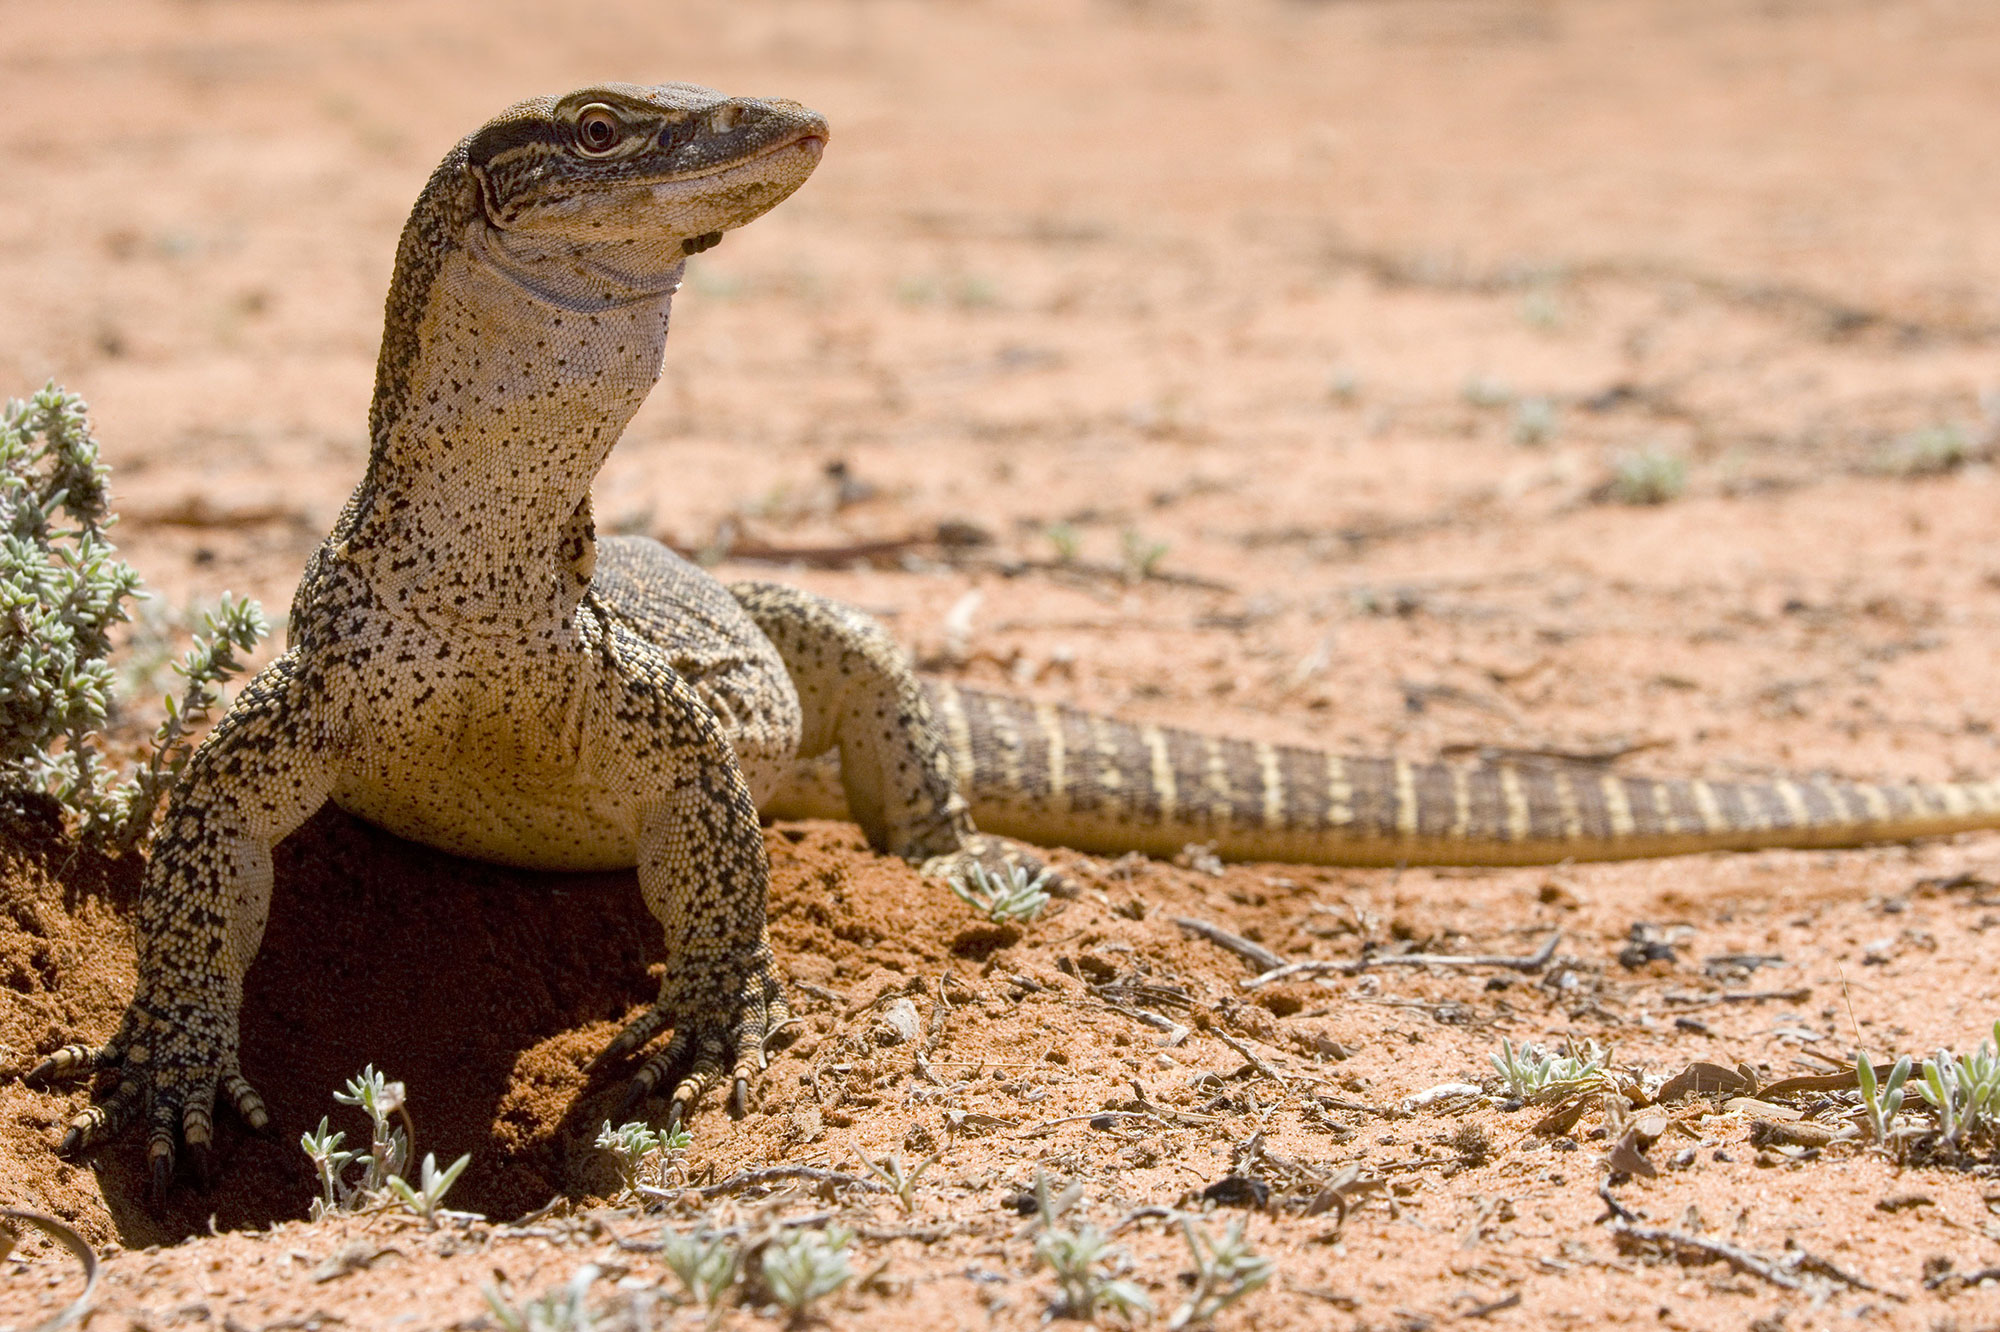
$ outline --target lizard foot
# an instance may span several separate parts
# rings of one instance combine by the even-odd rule
[[[925,876],[945,882],[962,877],[974,864],[1003,879],[1017,870],[1053,897],[1073,898],[1079,895],[1078,884],[1044,862],[1037,848],[1013,839],[990,834],[975,834],[966,838],[957,851],[924,860],[919,867]]]
[[[627,1087],[616,1117],[623,1120],[663,1087],[670,1086],[668,1129],[680,1126],[704,1092],[730,1069],[732,1113],[746,1113],[750,1081],[765,1065],[765,1050],[770,1036],[788,1021],[790,1011],[774,972],[775,963],[767,945],[762,945],[748,962],[700,962],[684,957],[676,960],[663,981],[660,999],[621,1030],[591,1064],[594,1072],[640,1049],[662,1030],[672,1025],[674,1033],[665,1047],[646,1060]]]
[[[73,1117],[56,1151],[68,1158],[115,1137],[142,1115],[148,1126],[149,1195],[154,1206],[163,1204],[172,1188],[181,1147],[202,1191],[213,1185],[213,1113],[218,1091],[229,1099],[245,1124],[258,1133],[269,1127],[270,1114],[260,1094],[239,1072],[234,1057],[206,1050],[207,1043],[186,1035],[186,1024],[178,1027],[134,1002],[118,1035],[102,1049],[73,1044],[63,1047],[29,1070],[24,1079],[30,1086],[45,1087],[95,1074],[111,1075],[93,1094],[91,1104]]]

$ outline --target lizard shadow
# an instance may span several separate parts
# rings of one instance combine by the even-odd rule
[[[270,1133],[252,1136],[224,1109],[218,1116],[219,1182],[210,1196],[183,1187],[161,1214],[146,1205],[141,1157],[130,1134],[93,1157],[121,1241],[129,1245],[171,1240],[209,1227],[258,1227],[306,1215],[318,1183],[298,1136],[327,1115],[351,1148],[365,1148],[369,1131],[360,1110],[336,1105],[332,1094],[367,1064],[406,1084],[418,1159],[435,1152],[441,1167],[467,1151],[473,1158],[445,1205],[504,1219],[523,1214],[562,1194],[602,1188],[611,1182],[609,1162],[589,1144],[597,1126],[616,1105],[622,1078],[586,1078],[583,1068],[626,1016],[655,995],[665,951],[659,926],[644,908],[633,872],[552,875],[467,861],[405,841],[328,806],[276,849],[271,923],[245,984],[240,1064],[273,1112]]]

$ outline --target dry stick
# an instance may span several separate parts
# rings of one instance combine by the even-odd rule
[[[1288,1084],[1290,1080],[1242,1043],[1226,1034],[1218,1031],[1213,1031],[1209,1033],[1246,1059],[1258,1073],[1282,1084]]]
[[[1665,1228],[1636,1226],[1626,1223],[1614,1227],[1614,1234],[1631,1237],[1640,1242],[1682,1249],[1726,1262],[1737,1271],[1754,1276],[1787,1290],[1799,1290],[1802,1284],[1769,1260],[1732,1245]]]
[[[84,1268],[85,1288],[68,1306],[47,1320],[34,1326],[31,1332],[59,1332],[87,1314],[93,1301],[100,1271],[96,1252],[78,1233],[60,1220],[35,1211],[0,1206],[0,1258],[10,1251],[18,1234],[9,1222],[28,1226],[42,1231],[73,1255]]]
[[[1708,995],[1688,994],[1667,994],[1662,996],[1662,1002],[1679,1007],[1699,1007],[1733,1003],[1748,1003],[1769,1001],[1800,1002],[1812,996],[1809,986],[1786,990],[1726,992]]]
[[[1539,971],[1549,962],[1561,937],[1560,930],[1553,932],[1535,953],[1525,956],[1498,955],[1408,954],[1366,956],[1350,961],[1311,960],[1275,966],[1256,977],[1240,982],[1243,988],[1252,989],[1296,976],[1339,972],[1352,973],[1379,966],[1495,966],[1526,972]]]
[[[1283,958],[1265,947],[1207,922],[1185,917],[1174,917],[1173,923],[1188,933],[1202,937],[1238,955],[1251,964],[1268,972],[1286,966]]]
[[[852,1186],[875,1192],[888,1192],[887,1188],[878,1182],[844,1172],[797,1165],[779,1165],[752,1170],[741,1171],[716,1184],[694,1188],[665,1190],[640,1185],[639,1192],[670,1200],[690,1194],[706,1199],[723,1196],[750,1187],[778,1181],[797,1180],[846,1187]]]
[[[682,557],[700,562],[704,557],[730,561],[841,569],[857,562],[876,562],[922,550],[932,550],[947,562],[962,568],[988,569],[1009,576],[1028,571],[1065,574],[1124,584],[1152,582],[1224,593],[1235,592],[1235,586],[1199,575],[1163,570],[1137,570],[1130,567],[1079,560],[1048,560],[958,554],[964,548],[930,531],[894,537],[823,546],[784,546],[741,536],[699,548],[665,542]]]

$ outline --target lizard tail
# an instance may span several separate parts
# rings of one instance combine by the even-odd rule
[[[1509,760],[1474,764],[1419,763],[1395,758],[1349,756],[1115,720],[1084,711],[925,680],[924,685],[978,828],[1030,842],[1111,854],[1134,851],[1169,857],[1191,843],[1208,844],[1224,859],[1343,865],[1499,865],[1646,858],[1715,850],[1841,847],[2000,827],[2000,782],[1871,784],[1802,776],[1738,782],[1627,777],[1572,763]],[[767,809],[778,817],[845,817],[837,766],[810,765]]]

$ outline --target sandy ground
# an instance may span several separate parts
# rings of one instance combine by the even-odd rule
[[[114,473],[122,549],[175,608],[248,592],[276,613],[361,469],[381,302],[397,230],[425,175],[455,139],[513,98],[601,79],[684,79],[808,101],[835,126],[825,164],[793,201],[692,264],[662,382],[603,475],[601,521],[709,552],[892,546],[880,559],[800,559],[780,574],[879,613],[929,670],[1142,718],[1421,759],[1493,746],[1621,755],[1619,770],[1729,777],[1781,771],[1943,778],[1995,770],[2000,560],[1990,541],[2000,409],[2000,12],[1979,3],[1179,0],[908,3],[102,3],[7,7],[0,45],[0,393],[58,380],[89,397]],[[1040,1172],[1081,1189],[1068,1216],[1108,1228],[1165,1321],[1194,1266],[1168,1218],[1232,1172],[1270,1184],[1271,1205],[1238,1217],[1276,1275],[1219,1326],[1981,1327],[2000,1321],[2000,1295],[1961,1278],[2000,1263],[2000,1188],[1982,1171],[1752,1143],[1751,1114],[1678,1101],[1650,1177],[1611,1190],[1639,1220],[1763,1256],[1767,1275],[1617,1238],[1598,1190],[1610,1137],[1599,1102],[1566,1133],[1535,1133],[1541,1109],[1404,1099],[1444,1082],[1490,1080],[1499,1042],[1595,1040],[1635,1071],[1742,1062],[1766,1083],[1874,1052],[1972,1048],[2000,1011],[1981,933],[2000,920],[2000,841],[1480,873],[1229,867],[1057,857],[1085,889],[1009,942],[839,825],[774,828],[772,934],[806,1020],[744,1120],[704,1114],[687,1165],[697,1184],[784,1162],[863,1175],[861,1156],[938,1157],[904,1209],[865,1188],[760,1183],[638,1214],[601,1210],[616,1181],[589,1141],[618,1094],[582,1066],[655,981],[661,952],[628,876],[536,877],[454,862],[328,812],[284,846],[273,926],[248,988],[243,1060],[278,1116],[269,1141],[225,1129],[222,1184],[148,1211],[130,1138],[70,1165],[48,1153],[78,1098],[0,1085],[0,1203],[53,1211],[114,1252],[94,1327],[471,1327],[497,1269],[525,1296],[599,1266],[585,1300],[606,1327],[696,1325],[650,1242],[702,1212],[749,1238],[814,1215],[853,1223],[858,1280],[821,1308],[840,1327],[1037,1326],[1054,1288],[1010,1199]],[[28,816],[0,827],[0,1065],[109,1030],[130,991],[133,863],[89,861]],[[365,1062],[407,1081],[422,1150],[474,1159],[450,1200],[489,1222],[303,1221],[314,1182],[296,1141]],[[1356,959],[1364,946],[1521,955],[1562,931],[1544,970],[1380,968],[1246,991],[1244,961],[1173,922],[1218,923],[1289,958]],[[78,1289],[70,1260],[37,1239],[0,1264],[0,1326],[32,1327]],[[1618,504],[1606,488],[1629,455],[1677,461],[1686,487],[1671,504]],[[1307,1205],[1349,1166],[1381,1178],[1344,1213]],[[1622,966],[1632,925],[1653,925],[1673,956]],[[977,527],[985,545],[939,546],[944,523]],[[899,999],[917,1007],[915,1038],[884,1024]],[[723,1324],[773,1321],[753,1292]]]

